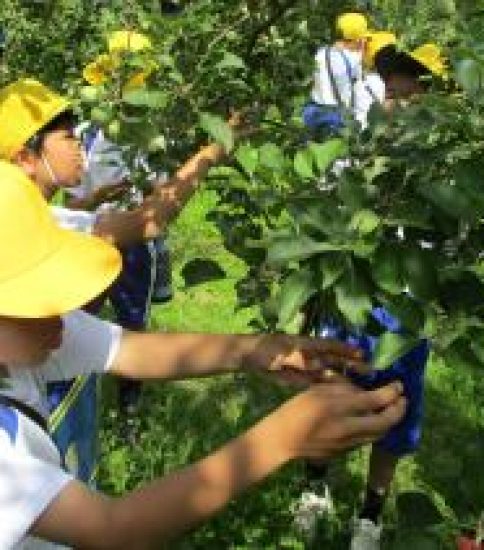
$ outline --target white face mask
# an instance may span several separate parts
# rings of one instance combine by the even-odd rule
[[[43,152],[41,154],[41,159],[44,166],[51,179],[51,183],[56,186],[60,183],[52,168],[49,162]]]

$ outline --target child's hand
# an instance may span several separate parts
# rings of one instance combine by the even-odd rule
[[[347,381],[338,381],[331,384],[319,384],[291,399],[273,413],[267,420],[274,423],[275,437],[275,444],[280,445],[279,449],[282,454],[291,458],[325,459],[345,450],[375,441],[401,420],[406,410],[406,401],[401,383],[396,382],[372,391],[361,390]]]
[[[297,385],[306,386],[310,384],[327,381],[339,372],[345,375],[347,371],[363,374],[370,372],[370,368],[364,364],[361,352],[353,347],[337,341],[318,338],[297,337],[284,335],[275,335],[267,338],[267,345],[264,350],[267,355],[265,364],[267,369],[276,374],[279,379]]]

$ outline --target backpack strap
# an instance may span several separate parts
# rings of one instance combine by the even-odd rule
[[[14,398],[4,395],[0,394],[0,404],[17,410],[27,417],[39,426],[43,430],[48,433],[47,423],[46,419],[37,411],[28,405]]]

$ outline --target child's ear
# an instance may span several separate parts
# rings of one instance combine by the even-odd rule
[[[31,178],[35,177],[36,171],[36,167],[38,162],[38,158],[36,154],[32,151],[24,147],[17,153],[16,153],[12,159],[12,162],[17,165]]]

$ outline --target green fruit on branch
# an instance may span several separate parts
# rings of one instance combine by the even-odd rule
[[[93,86],[83,86],[80,90],[79,94],[80,98],[83,102],[90,103],[94,103],[100,99],[100,91],[97,87]]]
[[[119,120],[115,119],[110,122],[106,128],[106,132],[108,137],[113,140],[116,141],[119,137],[121,133],[121,124]]]
[[[103,126],[108,124],[112,118],[112,111],[106,107],[102,107],[96,106],[91,109],[90,115],[90,119],[95,123]]]

